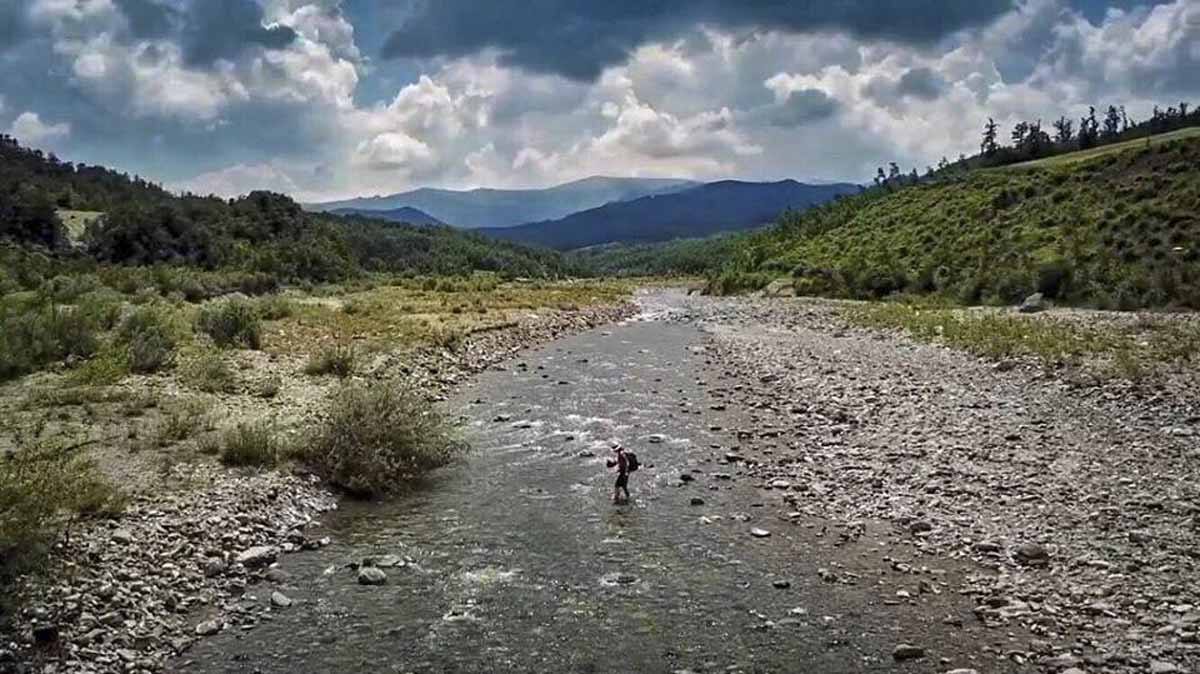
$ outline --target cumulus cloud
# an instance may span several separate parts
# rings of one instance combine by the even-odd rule
[[[19,115],[12,123],[8,133],[26,145],[35,146],[40,146],[52,141],[68,136],[71,130],[70,123],[44,123],[37,112],[26,111]]]

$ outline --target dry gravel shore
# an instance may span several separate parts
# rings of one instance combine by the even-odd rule
[[[16,632],[0,635],[0,672],[84,673],[95,672],[158,672],[168,658],[187,649],[195,639],[224,630],[249,630],[289,604],[291,599],[259,583],[280,572],[271,566],[281,555],[319,547],[326,541],[309,539],[303,532],[320,514],[336,507],[336,499],[313,478],[272,471],[248,475],[208,463],[174,465],[169,476],[152,484],[174,486],[142,491],[120,518],[78,526],[56,551],[52,574],[27,583],[28,604],[15,621]],[[440,399],[469,376],[506,359],[519,350],[631,316],[637,307],[628,304],[526,314],[506,327],[468,336],[455,351],[430,347],[380,356],[360,377],[400,379],[419,387],[432,399]],[[320,416],[321,402],[315,399],[294,413],[309,420]],[[294,363],[285,364],[291,374],[298,370]]]
[[[853,533],[863,522],[884,520],[931,558],[971,558],[980,568],[959,590],[974,598],[977,619],[1001,632],[1018,625],[1039,636],[1031,651],[1011,654],[1054,672],[1187,672],[1200,668],[1200,391],[1194,371],[1137,384],[1016,362],[994,363],[937,345],[918,344],[899,334],[851,327],[843,318],[838,304],[803,300],[721,300],[694,297],[673,318],[697,322],[709,333],[711,409],[754,409],[754,427],[733,429],[735,479],[750,479],[777,496],[782,510],[838,519]]]

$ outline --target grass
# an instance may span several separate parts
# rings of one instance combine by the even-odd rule
[[[262,320],[257,305],[251,301],[242,299],[228,299],[211,303],[202,307],[198,315],[196,325],[197,331],[207,334],[218,347],[223,348],[240,347],[250,349],[260,349],[262,336]]]
[[[589,281],[574,283],[505,283],[464,279],[413,279],[378,286],[349,294],[342,303],[312,300],[297,302],[294,314],[275,323],[273,329],[264,336],[264,349],[270,352],[312,354],[321,350],[332,334],[354,343],[366,352],[408,346],[453,344],[470,332],[509,324],[522,314],[548,310],[568,310],[572,307],[618,302],[628,297],[632,286],[623,282]]]
[[[800,294],[874,300],[900,293],[944,295],[964,304],[1014,304],[1036,291],[1062,303],[1126,310],[1148,307],[1200,307],[1200,134],[1161,141],[1146,148],[1144,141],[1094,158],[1021,170],[981,170],[938,182],[886,191],[878,189],[782,219],[775,228],[738,239],[726,268],[709,282],[712,289],[748,290],[768,278],[792,277]]]
[[[1176,320],[1170,317],[1144,318],[1129,324],[1102,324],[1041,316],[1033,317],[985,309],[934,307],[889,302],[854,305],[843,310],[843,314],[852,324],[879,329],[900,329],[919,341],[942,344],[993,360],[1030,357],[1044,364],[1100,365],[1111,374],[1131,380],[1141,379],[1168,365],[1194,365],[1200,357],[1200,323]]]
[[[88,225],[103,215],[103,212],[95,211],[60,209],[57,213],[66,230],[71,241],[76,243],[80,241]]]
[[[192,438],[208,423],[206,416],[209,411],[209,406],[199,401],[186,401],[163,410],[163,414],[157,425],[155,441],[159,447],[167,447]]]

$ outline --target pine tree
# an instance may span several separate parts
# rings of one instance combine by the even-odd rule
[[[985,127],[981,144],[981,151],[984,156],[989,158],[995,155],[998,150],[997,138],[998,126],[993,118],[989,117]]]

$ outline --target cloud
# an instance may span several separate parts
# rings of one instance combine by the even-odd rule
[[[805,88],[787,92],[778,103],[756,110],[756,114],[768,124],[780,127],[795,127],[829,118],[837,111],[838,103],[821,89]]]
[[[263,8],[254,0],[193,0],[189,7],[182,36],[185,59],[189,65],[205,65],[222,58],[235,58],[247,49],[255,47],[266,49],[282,49],[293,43],[297,35],[295,29],[282,25],[263,26]]]
[[[284,168],[271,163],[245,164],[239,163],[220,170],[202,173],[188,180],[177,182],[168,186],[178,192],[188,192],[204,196],[211,195],[226,197],[233,197],[257,190],[266,190],[284,193],[297,193],[300,188],[297,182]]]
[[[27,35],[26,18],[26,10],[20,3],[12,2],[0,3],[0,54],[13,47],[25,39]]]
[[[37,112],[26,111],[19,115],[14,121],[7,132],[27,146],[39,147],[49,142],[64,138],[70,134],[71,128],[70,123],[44,123]]]
[[[670,39],[700,24],[726,31],[755,30],[790,32],[838,32],[865,39],[879,39],[928,45],[961,29],[983,24],[1013,7],[1012,0],[906,0],[840,0],[836,2],[780,2],[776,0],[742,0],[736,3],[713,0],[502,0],[427,0],[417,3],[415,13],[389,37],[383,49],[384,57],[461,57],[492,49],[498,50],[503,63],[535,71],[557,73],[576,80],[595,80],[604,68],[622,63],[642,44]]]

